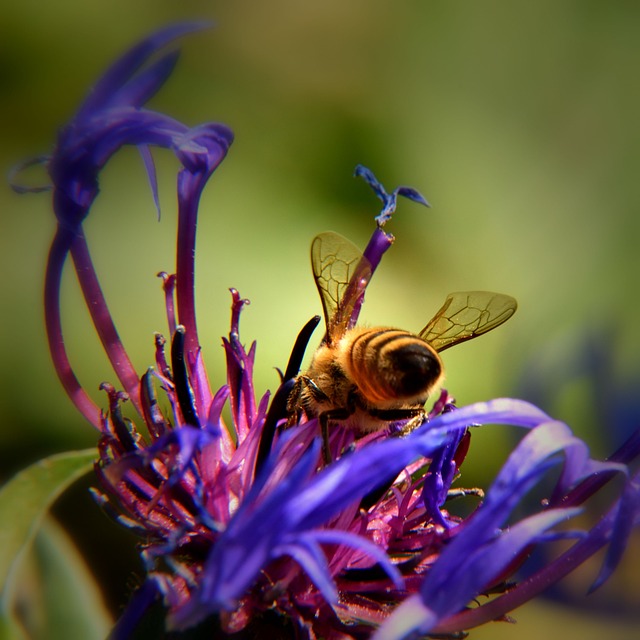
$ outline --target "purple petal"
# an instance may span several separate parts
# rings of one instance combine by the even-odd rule
[[[338,544],[355,548],[372,557],[385,571],[396,587],[400,590],[404,585],[404,581],[400,572],[381,547],[368,539],[352,533],[335,529],[317,529],[304,534],[307,538],[311,537],[318,542],[330,544]]]
[[[501,398],[490,401],[477,403],[442,414],[429,422],[424,423],[414,434],[435,429],[443,429],[460,428],[464,425],[485,424],[506,424],[528,428],[532,428],[546,422],[552,421],[550,417],[540,409],[534,405],[525,401],[507,398]]]
[[[427,207],[431,206],[421,193],[415,189],[410,187],[400,186],[395,190],[397,194]]]
[[[389,196],[383,186],[374,175],[372,171],[363,165],[358,164],[354,171],[354,176],[363,178],[368,185],[372,188],[375,194],[384,204],[388,201]]]
[[[447,441],[432,457],[424,482],[422,494],[424,503],[430,518],[444,527],[449,527],[440,510],[446,501],[449,490],[457,472],[457,466],[454,459],[459,443],[465,432],[461,429],[447,435]]]
[[[209,408],[209,413],[207,423],[211,425],[219,425],[221,421],[221,416],[223,408],[229,396],[229,387],[226,385],[220,388],[214,397]]]
[[[160,591],[155,581],[147,579],[136,591],[134,595],[109,635],[109,640],[126,640],[132,637],[136,628],[153,603],[160,595]]]
[[[167,26],[134,46],[120,58],[104,73],[78,111],[76,118],[82,120],[103,107],[110,102],[133,76],[149,57],[174,39],[207,27],[205,23],[195,22]],[[137,95],[139,90],[135,81],[128,85],[126,95]],[[126,101],[125,95],[121,95],[118,102],[122,103]],[[143,78],[144,84],[148,84],[148,78]]]
[[[533,427],[550,420],[546,414],[529,403],[517,400],[502,399],[484,403],[478,403],[444,414],[425,424],[404,439],[388,439],[370,445],[353,454],[343,457],[314,477],[312,482],[292,498],[292,511],[302,528],[315,528],[332,515],[357,501],[380,484],[381,479],[394,477],[404,468],[420,456],[431,457],[442,445],[449,432],[457,430],[463,430],[476,422],[510,424],[517,426]]]
[[[358,177],[362,177],[373,190],[376,196],[382,201],[383,205],[381,212],[376,218],[377,223],[381,227],[389,220],[396,209],[397,205],[397,196],[402,196],[426,206],[430,206],[426,199],[414,188],[403,186],[398,187],[389,194],[370,169],[361,165],[357,165],[355,170],[354,175]]]
[[[290,532],[290,502],[287,498],[307,482],[314,469],[318,451],[317,447],[310,449],[282,481],[266,496],[259,496],[259,484],[254,485],[216,545],[205,567],[212,572],[211,578],[203,583],[203,593],[208,600],[223,601],[240,596],[265,564],[269,557],[273,544]],[[235,550],[241,550],[241,555],[248,554],[247,558],[236,557]],[[264,534],[258,544],[259,532]],[[236,560],[241,562],[240,566],[235,565]]]
[[[310,538],[298,537],[295,542],[276,545],[273,549],[274,557],[288,555],[298,563],[318,589],[326,601],[333,604],[338,603],[338,591],[329,571],[324,553],[320,547]]]
[[[138,150],[143,160],[151,188],[154,202],[157,211],[158,219],[160,221],[161,213],[159,200],[157,176],[154,162],[148,144],[142,144],[138,146]]]
[[[420,597],[416,594],[404,600],[375,632],[371,635],[371,640],[400,640],[418,638],[416,630],[421,628],[430,629],[434,627],[438,621],[438,617],[436,613],[424,604]]]
[[[494,537],[472,552],[458,558],[458,565],[454,573],[449,574],[446,580],[434,579],[434,569],[427,576],[421,588],[421,605],[411,598],[401,604],[373,636],[373,640],[407,637],[411,632],[428,633],[443,618],[463,608],[498,576],[526,546],[550,538],[544,534],[547,530],[565,520],[578,514],[580,508],[551,510],[531,516],[513,526],[505,532]],[[438,559],[434,568],[440,563]]]
[[[444,550],[432,568],[423,586],[422,592],[426,602],[432,607],[430,599],[438,588],[445,590],[456,587],[448,578],[452,575],[456,575],[466,558],[470,557],[493,537],[496,531],[506,520],[521,499],[535,483],[540,480],[551,466],[558,464],[561,460],[549,458],[554,454],[561,451],[575,440],[568,428],[563,423],[549,422],[541,425],[527,434],[512,453],[488,491],[482,504],[478,509],[465,523],[463,528]],[[499,563],[501,559],[496,557],[494,562]]]
[[[602,567],[596,579],[590,588],[589,593],[595,591],[609,578],[620,562],[634,527],[640,524],[640,472],[635,477],[627,483],[621,497],[618,502],[617,509],[611,533],[611,538]]]
[[[343,457],[313,478],[311,482],[290,499],[291,516],[297,529],[307,529],[319,526],[343,509],[362,499],[366,494],[378,487],[385,478],[393,478],[404,468],[420,456],[429,457],[444,441],[444,434],[433,432],[414,439],[396,439],[372,444],[352,454]]]
[[[550,467],[560,462],[555,453],[564,452],[570,469],[567,475],[570,482],[576,482],[583,478],[586,469],[592,468],[587,462],[584,444],[574,436],[563,423],[551,421],[542,424],[526,435],[512,453],[488,491],[484,502],[465,523],[462,529],[446,547],[431,569],[421,588],[421,597],[426,608],[424,623],[419,627],[422,634],[434,626],[438,620],[459,610],[475,597],[512,562],[518,551],[536,540],[541,533],[564,518],[575,514],[576,510],[559,509],[549,510],[528,518],[497,537],[495,533],[502,526],[519,502],[535,483],[540,481]],[[445,419],[459,412],[452,412],[441,417]],[[400,615],[401,606],[394,615]]]
[[[176,51],[167,54],[153,64],[147,69],[136,77],[134,82],[117,92],[113,97],[108,100],[108,104],[109,108],[128,105],[139,107],[147,103],[152,96],[159,90],[169,77],[175,68],[180,53]]]
[[[206,123],[185,131],[180,137],[176,138],[176,153],[183,166],[191,173],[204,173],[208,177],[224,158],[233,140],[233,132],[225,126],[217,123]]]
[[[438,624],[438,631],[444,633],[473,627],[503,616],[543,592],[549,585],[557,582],[569,574],[608,543],[612,544],[621,544],[622,540],[615,540],[614,532],[620,512],[618,502],[584,537],[554,560],[523,580],[517,585],[506,593],[480,606],[462,611],[449,617]],[[639,523],[638,503],[631,509],[636,512],[631,516],[635,521],[636,527]],[[637,484],[640,479],[640,471],[633,480]],[[609,569],[605,566],[603,576],[608,574]],[[614,551],[613,555],[618,556],[619,551]],[[596,582],[601,585],[601,579]]]
[[[429,573],[421,588],[421,593],[424,603],[439,614],[440,618],[455,612],[463,607],[496,579],[528,545],[538,542],[542,534],[551,527],[579,514],[582,509],[573,508],[544,511],[529,517],[513,525],[497,536],[490,530],[492,538],[483,543],[458,560],[454,575],[456,580],[441,581],[437,574]],[[434,567],[439,564],[439,559]]]

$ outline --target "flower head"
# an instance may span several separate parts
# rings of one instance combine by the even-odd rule
[[[528,403],[504,398],[457,409],[444,390],[419,425],[403,438],[392,427],[362,436],[336,418],[327,461],[317,415],[292,415],[289,402],[307,340],[318,320],[314,319],[302,330],[276,394],[257,394],[253,382],[257,345],[246,348],[240,338],[239,320],[246,301],[232,289],[231,329],[223,344],[228,379],[211,387],[201,353],[195,317],[193,266],[198,202],[203,189],[230,146],[233,134],[220,123],[191,127],[143,107],[168,77],[177,59],[174,52],[143,68],[149,58],[176,37],[192,31],[197,25],[170,27],[141,42],[110,68],[64,130],[48,163],[58,224],[47,267],[45,304],[50,346],[56,369],[71,399],[100,434],[96,471],[101,487],[95,497],[118,521],[140,533],[145,580],[113,634],[125,638],[154,599],[162,598],[169,628],[185,629],[206,621],[221,634],[250,633],[263,638],[274,622],[288,638],[404,638],[432,632],[455,632],[500,617],[604,545],[610,544],[600,582],[614,569],[638,516],[638,483],[625,466],[638,455],[640,437],[636,432],[619,455],[605,463],[590,460],[586,446],[565,426]],[[134,369],[118,336],[90,260],[82,226],[99,191],[99,173],[111,156],[125,143],[140,147],[157,203],[150,145],[172,149],[182,166],[177,181],[179,217],[175,274],[162,274],[170,339],[156,335],[154,366],[141,375]],[[70,254],[94,323],[123,390],[104,383],[108,410],[97,407],[77,382],[65,350],[59,307],[61,269]],[[487,492],[456,490],[478,496],[478,507],[465,519],[449,509],[452,488],[469,449],[471,428],[500,422],[528,429]],[[352,277],[345,285],[355,287],[344,326],[355,325],[370,277],[394,239],[382,229],[393,213],[398,194],[427,205],[417,190],[401,186],[389,194],[367,168],[356,170],[374,189],[384,206],[363,257],[368,267],[367,278]],[[578,513],[578,505],[615,474],[628,479],[620,497],[593,531],[565,531],[558,526]],[[563,557],[516,585],[508,582],[532,547],[564,536],[578,539]],[[517,518],[513,515],[525,495],[557,466],[562,469],[547,503],[536,512]],[[120,406],[128,399],[140,416],[136,424],[125,418]],[[490,592],[502,594],[494,600],[471,608],[475,599]],[[225,405],[231,418],[222,418]]]

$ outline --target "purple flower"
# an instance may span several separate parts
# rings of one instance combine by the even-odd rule
[[[169,53],[148,65],[148,59],[175,38],[200,27],[194,24],[169,27],[138,44],[107,71],[69,124],[62,131],[48,164],[58,225],[47,265],[45,306],[50,348],[58,374],[72,401],[100,434],[96,472],[102,489],[95,496],[114,518],[139,533],[146,578],[114,630],[113,638],[126,638],[154,600],[162,599],[168,629],[188,629],[200,623],[209,624],[213,633],[266,638],[274,627],[283,638],[414,638],[429,632],[452,633],[501,617],[607,544],[609,549],[598,584],[614,570],[638,516],[639,484],[626,465],[637,457],[640,439],[637,431],[621,451],[605,463],[590,459],[586,445],[565,426],[528,403],[504,398],[457,409],[444,390],[421,425],[404,438],[389,429],[361,436],[337,423],[330,436],[331,462],[325,464],[317,417],[301,417],[294,425],[287,404],[315,319],[302,330],[277,393],[257,395],[252,381],[257,346],[244,347],[238,328],[245,300],[233,289],[231,330],[223,344],[228,380],[211,387],[203,361],[194,311],[194,247],[199,198],[206,183],[227,152],[233,136],[225,126],[212,123],[191,127],[143,107],[172,72],[177,54]],[[177,182],[179,217],[175,274],[162,274],[170,339],[156,336],[154,367],[141,374],[134,369],[118,336],[91,263],[82,225],[99,191],[99,173],[111,156],[126,143],[140,148],[157,204],[156,183],[149,146],[171,148],[182,165]],[[123,391],[104,383],[109,411],[98,408],[78,383],[65,350],[59,304],[62,267],[70,254],[89,310]],[[500,422],[528,430],[472,514],[464,519],[450,510],[451,489],[469,449],[472,428]],[[401,186],[389,194],[366,168],[357,169],[384,204],[364,256],[372,274],[394,239],[382,229],[395,209],[398,194],[427,205],[417,190]],[[566,530],[559,526],[577,514],[580,504],[616,474],[626,479],[621,495],[592,531]],[[565,555],[518,583],[508,582],[533,547],[564,536],[577,539]],[[547,481],[557,467],[555,487],[539,510],[515,518],[514,513],[532,487]],[[353,277],[347,285],[356,288],[345,326],[355,325],[368,281]],[[136,425],[122,415],[121,405],[127,399],[140,416]],[[490,592],[502,594],[492,601],[470,608],[475,599]],[[227,405],[231,419],[222,418]]]

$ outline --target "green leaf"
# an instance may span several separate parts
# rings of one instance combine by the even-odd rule
[[[4,485],[0,490],[0,602],[3,607],[7,607],[12,574],[22,555],[32,540],[47,511],[60,494],[77,479],[92,469],[97,453],[96,448],[79,451],[57,454],[36,463],[21,471]]]
[[[30,640],[20,625],[11,617],[2,615],[0,618],[0,640]]]
[[[53,518],[47,517],[41,526],[30,550],[15,575],[13,604],[14,622],[18,622],[27,632],[28,640],[65,640],[78,638],[84,640],[105,640],[112,625],[111,617],[105,606],[101,591],[75,545],[60,525]]]

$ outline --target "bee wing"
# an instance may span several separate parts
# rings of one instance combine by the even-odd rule
[[[436,351],[441,351],[464,341],[472,339],[489,331],[502,324],[515,313],[517,306],[516,300],[510,296],[489,292],[474,291],[470,292],[460,292],[449,294],[444,304],[434,317],[418,335],[431,344]]]
[[[335,232],[325,232],[315,237],[311,246],[311,258],[313,274],[321,299],[325,317],[327,332],[325,339],[329,344],[339,339],[349,327],[353,312],[363,295],[372,273],[371,265],[358,248],[350,241]]]

